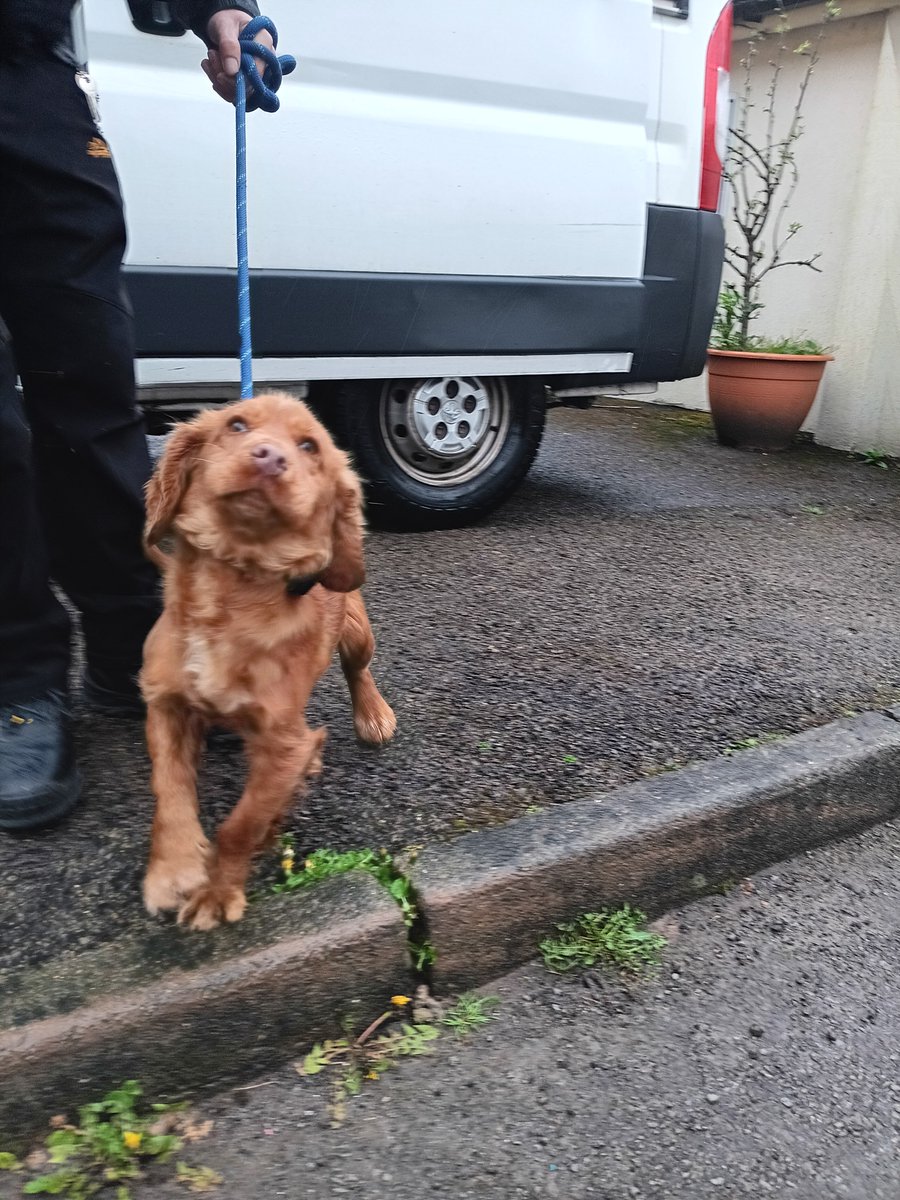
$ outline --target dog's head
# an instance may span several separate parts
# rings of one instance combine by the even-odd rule
[[[335,446],[327,431],[302,402],[277,392],[204,413],[173,431],[147,492],[146,544],[152,548],[171,532],[200,552],[245,569],[299,577],[317,576],[324,587],[345,592],[358,588],[364,581],[362,542],[363,527],[360,485],[344,453]]]

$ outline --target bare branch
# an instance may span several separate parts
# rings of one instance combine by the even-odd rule
[[[781,0],[777,3],[775,24],[758,28],[747,41],[741,62],[742,80],[723,175],[731,188],[733,237],[725,250],[725,264],[738,280],[732,287],[728,321],[745,341],[749,335],[749,324],[760,312],[759,286],[770,272],[785,266],[805,266],[820,273],[819,252],[805,258],[785,259],[785,249],[802,227],[796,222],[785,225],[799,180],[794,146],[804,131],[803,109],[813,73],[819,61],[827,25],[840,14],[835,0],[826,0],[826,15],[814,39],[790,45],[790,26]],[[792,107],[783,93],[791,76],[787,70],[789,59],[799,55],[805,57]],[[770,70],[760,105],[755,92],[766,61]],[[759,108],[758,135],[751,129],[752,109]],[[779,110],[787,109],[787,129],[778,129]]]
[[[771,271],[786,266],[803,266],[808,267],[818,273],[822,273],[822,268],[815,265],[816,260],[822,255],[817,254],[808,259],[802,260],[785,260],[767,265],[765,269],[757,276],[757,283]]]

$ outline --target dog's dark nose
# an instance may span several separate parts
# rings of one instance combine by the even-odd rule
[[[254,448],[252,453],[259,471],[267,476],[276,476],[282,474],[287,468],[287,460],[283,454],[274,447],[266,444],[262,444]]]

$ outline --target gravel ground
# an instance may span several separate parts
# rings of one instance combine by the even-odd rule
[[[596,972],[554,977],[535,964],[497,981],[487,992],[502,999],[494,1023],[463,1040],[444,1034],[429,1057],[408,1059],[350,1101],[343,1124],[331,1128],[326,1108],[330,1084],[322,1077],[301,1079],[291,1067],[275,1070],[248,1090],[221,1095],[199,1105],[195,1120],[214,1122],[210,1136],[184,1150],[184,1161],[220,1172],[219,1200],[331,1200],[346,1196],[407,1200],[433,1195],[465,1200],[559,1197],[569,1200],[732,1200],[770,1196],[812,1200],[894,1200],[900,1191],[900,1085],[897,1066],[900,999],[895,973],[900,946],[900,826],[893,824],[763,873],[728,893],[677,910],[658,923],[671,940],[656,978],[628,986]],[[185,1191],[160,1175],[137,1189],[137,1199],[174,1200]]]
[[[894,697],[900,687],[900,623],[897,619],[900,472],[875,470],[840,454],[806,448],[785,456],[746,455],[716,446],[701,418],[666,409],[618,407],[604,412],[556,411],[531,479],[509,506],[475,529],[423,535],[372,534],[368,599],[379,642],[375,674],[401,720],[398,740],[382,753],[355,746],[342,679],[335,670],[314,697],[312,717],[330,725],[326,770],[294,821],[302,847],[417,844],[518,815],[533,804],[560,803],[604,791],[670,764],[710,756],[730,744],[763,731],[794,731]],[[84,716],[78,733],[86,785],[84,804],[64,827],[38,835],[0,838],[0,989],[5,973],[145,927],[138,890],[152,807],[140,724]],[[209,819],[219,818],[236,800],[242,761],[236,749],[217,742],[208,753],[202,791]]]

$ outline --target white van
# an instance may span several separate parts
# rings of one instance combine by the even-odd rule
[[[282,85],[280,113],[249,116],[249,190],[255,384],[301,388],[350,449],[370,487],[370,514],[377,520],[431,527],[464,523],[498,505],[524,477],[538,449],[548,403],[582,402],[597,387],[635,389],[701,373],[720,277],[724,235],[717,211],[727,107],[731,9],[720,0],[473,0],[273,0],[265,10],[280,30],[279,51],[295,53],[300,66]],[[127,204],[130,238],[127,279],[137,319],[139,383],[144,404],[167,411],[237,395],[233,115],[198,70],[203,47],[177,24],[163,0],[85,0],[88,42],[105,131],[112,142]]]

